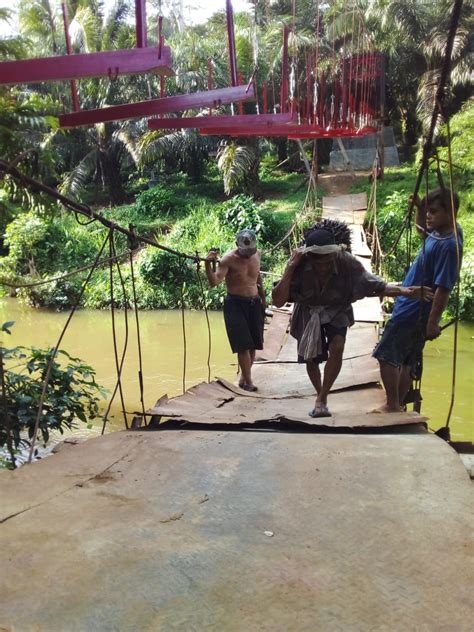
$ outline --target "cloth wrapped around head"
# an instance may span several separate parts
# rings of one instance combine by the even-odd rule
[[[239,255],[243,257],[249,257],[256,253],[257,249],[256,244],[256,234],[253,230],[249,229],[244,229],[237,233],[236,238],[236,243]]]
[[[326,255],[340,252],[346,249],[345,244],[336,244],[334,234],[333,232],[324,228],[316,228],[307,234],[305,238],[303,249],[304,254],[310,253],[318,255]]]

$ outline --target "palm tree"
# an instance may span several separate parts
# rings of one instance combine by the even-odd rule
[[[443,57],[446,40],[447,26],[451,17],[452,5],[451,0],[439,0],[435,2],[420,2],[416,0],[365,0],[365,14],[369,30],[374,33],[375,40],[378,48],[387,54],[390,81],[388,87],[389,107],[399,114],[407,144],[415,144],[421,124],[426,124],[433,107],[433,96]],[[472,32],[473,12],[472,2],[465,2],[463,9],[454,47],[450,80],[453,87],[464,85],[468,80],[472,71],[469,56],[469,33]]]

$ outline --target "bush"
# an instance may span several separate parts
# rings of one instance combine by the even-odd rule
[[[257,206],[251,197],[241,194],[235,196],[230,200],[222,205],[220,216],[224,223],[235,233],[246,228],[252,229],[258,235],[264,231],[264,223]]]
[[[141,218],[150,221],[159,218],[163,219],[176,216],[182,210],[177,206],[176,201],[171,188],[165,188],[162,186],[157,186],[138,194],[135,204],[136,210]]]
[[[26,431],[28,438],[32,438],[43,387],[43,378],[52,353],[51,349],[43,349],[19,347],[8,349],[2,348],[2,354],[7,366],[4,372],[6,395],[0,404],[2,408],[0,419],[0,447],[7,445],[11,460],[10,466],[15,467],[15,451],[23,444],[28,445],[28,441],[21,436]],[[40,418],[39,431],[44,445],[49,441],[51,430],[56,430],[63,434],[64,428],[73,429],[77,419],[85,423],[99,415],[99,400],[105,396],[105,391],[96,383],[94,369],[77,358],[73,358],[64,351],[59,351],[53,363]],[[10,333],[9,328],[14,323],[4,323],[1,329],[4,333]],[[12,369],[7,367],[13,363]]]

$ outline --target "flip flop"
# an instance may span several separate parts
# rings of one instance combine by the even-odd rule
[[[329,410],[327,406],[328,405],[321,404],[317,404],[313,410],[308,413],[310,417],[315,418],[324,418],[331,417],[332,415]]]
[[[240,388],[248,392],[254,392],[258,391],[258,388],[255,386],[251,384],[244,384],[246,383],[239,385]]]

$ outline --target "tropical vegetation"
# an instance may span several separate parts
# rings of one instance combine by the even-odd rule
[[[223,252],[232,247],[237,230],[249,226],[257,232],[263,253],[266,291],[270,293],[273,276],[281,272],[291,247],[297,243],[305,226],[317,218],[321,188],[307,195],[308,174],[298,145],[284,138],[259,139],[201,136],[195,129],[149,131],[143,118],[61,130],[57,116],[73,107],[69,84],[56,83],[0,87],[0,159],[77,201],[86,204],[117,225],[127,227],[174,250],[203,257],[211,247]],[[328,69],[337,49],[355,50],[361,33],[369,33],[374,48],[386,54],[386,120],[394,129],[403,166],[386,170],[377,187],[376,221],[384,256],[381,273],[392,280],[400,280],[419,243],[412,226],[393,252],[389,252],[402,226],[419,166],[420,151],[431,116],[434,92],[442,63],[453,1],[389,0],[297,0],[254,0],[254,12],[235,14],[235,34],[239,71],[245,80],[254,75],[259,96],[266,80],[272,103],[278,100],[272,92],[280,85],[283,25],[296,29],[289,41],[295,74],[305,76],[307,55],[316,32],[319,36],[318,63]],[[83,293],[81,288],[87,271],[68,274],[93,262],[106,234],[103,227],[67,210],[33,188],[24,189],[7,173],[0,182],[0,279],[4,292],[37,307],[66,309],[77,303],[89,308],[111,308],[110,269],[100,264]],[[200,24],[188,25],[181,1],[153,0],[148,32],[149,45],[157,45],[159,12],[166,14],[162,33],[173,52],[174,77],[163,80],[153,74],[77,81],[78,99],[83,110],[146,100],[160,94],[173,95],[207,89],[211,67],[214,87],[230,86],[224,11],[219,11]],[[448,165],[452,162],[454,185],[461,198],[460,221],[464,229],[465,251],[459,306],[461,317],[474,320],[474,199],[471,191],[474,137],[474,107],[469,98],[472,75],[472,38],[474,15],[472,2],[464,2],[454,45],[443,121],[438,119],[428,185],[437,186],[437,170],[447,184],[450,180]],[[220,308],[224,288],[208,289],[201,266],[151,246],[134,249],[132,257],[138,308]],[[9,415],[10,431],[0,424],[0,445],[7,445],[12,459],[22,440],[32,435],[33,412],[40,396],[38,382],[52,351],[3,347],[2,416]],[[17,16],[11,9],[0,9],[0,24],[10,26],[10,35],[0,40],[0,61],[66,54],[61,4],[52,0],[19,0]],[[134,47],[133,0],[67,0],[69,35],[73,54]],[[76,418],[85,420],[97,414],[97,399],[101,392],[91,368],[62,352],[55,361],[46,414],[39,428],[45,441],[51,429],[69,427]],[[114,243],[121,269],[114,267],[112,279],[123,289],[114,293],[114,307],[133,304],[127,239],[115,231]],[[316,155],[318,171],[326,169],[331,141],[309,141],[303,149],[309,161]],[[374,193],[365,176],[356,180],[354,189]],[[256,104],[243,104],[244,112],[255,113]],[[231,106],[220,106],[219,111],[230,113]],[[448,136],[453,154],[448,155]]]

